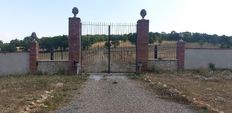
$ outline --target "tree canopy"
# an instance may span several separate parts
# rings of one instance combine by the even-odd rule
[[[193,42],[201,44],[208,43],[215,44],[219,44],[221,48],[232,48],[232,36],[224,36],[226,35],[219,36],[215,34],[211,35],[204,33],[181,32],[180,33],[173,31],[169,33],[161,32],[162,33],[154,32],[149,32],[148,37],[149,35],[149,43],[155,43],[153,42],[162,43],[163,40],[170,41],[177,41],[181,39],[185,41],[186,42]],[[44,37],[40,38],[40,39],[36,37],[36,39],[39,43],[41,49],[45,50],[43,51],[58,50],[64,50],[68,49],[68,36],[66,35],[59,35],[61,36],[48,37]],[[26,36],[23,40],[15,39],[11,40],[10,43],[4,43],[0,40],[0,51],[3,52],[14,52],[19,48],[24,51],[28,51],[30,43],[34,40],[31,36]],[[87,49],[93,44],[99,42],[104,42],[108,40],[108,36],[106,35],[85,35],[81,37],[82,43],[82,48],[83,50]],[[120,41],[129,41],[133,44],[137,43],[136,42],[136,34],[134,33],[129,33],[131,34],[117,35],[110,35],[111,41],[114,47],[118,46]]]

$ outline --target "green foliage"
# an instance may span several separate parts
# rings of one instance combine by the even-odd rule
[[[1,52],[15,52],[17,50],[15,45],[14,44],[6,43],[5,44],[1,44],[0,46],[1,50]]]
[[[136,44],[137,34],[133,33],[134,34],[131,33],[127,35],[128,39],[131,43],[135,45]]]
[[[222,44],[221,43],[220,48],[230,48],[232,46],[227,44],[226,44]]]
[[[177,41],[181,39],[182,39],[186,42],[194,43],[196,42],[202,45],[205,43],[209,43],[215,45],[222,45],[219,47],[224,48],[231,48],[232,46],[232,36],[224,36],[226,35],[219,36],[215,34],[214,35],[210,35],[203,33],[202,33],[180,32],[180,33],[173,31],[171,33],[167,33],[163,32],[160,33],[156,32],[150,32],[148,33],[149,43],[152,44],[157,41],[160,45],[164,40],[171,41]],[[43,37],[39,40],[36,36],[36,39],[39,43],[41,49],[43,49],[47,51],[54,50],[52,49],[66,50],[68,47],[68,36],[66,35],[59,35],[61,36],[47,37]],[[28,51],[30,43],[34,40],[29,36],[28,36],[21,40],[15,39],[10,41],[10,43],[4,43],[0,40],[0,47],[2,52],[14,52],[16,51],[16,47],[19,47],[23,49],[23,51]],[[81,37],[82,50],[84,50],[88,49],[95,43],[100,42],[104,42],[108,40],[108,36],[106,35],[85,35]],[[116,35],[111,35],[111,40],[114,47],[117,47],[120,43],[118,42],[123,41],[123,42],[128,41],[132,43],[132,44],[136,44],[136,33],[128,33],[130,34]]]
[[[164,41],[163,40],[162,38],[158,38],[157,40],[159,45],[160,44]]]
[[[209,70],[207,69],[198,69],[200,70],[196,70],[196,73],[202,76],[208,77],[209,75]]]
[[[105,35],[84,35],[83,37],[82,35],[81,42],[82,46],[82,50],[90,49],[89,48],[90,46],[95,43],[100,42],[106,41],[108,38],[107,37],[109,36]]]
[[[198,42],[201,46],[204,45],[205,42],[202,40],[201,40]]]
[[[34,39],[30,36],[28,36],[24,38],[21,42],[21,46],[22,46],[24,51],[28,51],[30,46],[30,44],[33,40]],[[36,38],[37,42],[39,40],[37,36]]]
[[[133,73],[127,75],[127,77],[131,79],[138,79],[136,80],[141,79],[142,79],[142,75],[138,73],[134,73],[132,74]]]
[[[48,51],[55,49],[60,49],[64,50],[68,48],[68,37],[65,35],[61,36],[49,37],[44,37],[39,40],[40,48]]]
[[[214,71],[216,70],[215,64],[211,63],[209,63],[208,66],[209,70]]]
[[[120,41],[118,40],[114,40],[116,41],[112,41],[112,44],[114,48],[115,48],[120,45]]]
[[[104,47],[107,48],[112,45],[111,44],[111,43],[107,41],[106,43],[105,41]]]

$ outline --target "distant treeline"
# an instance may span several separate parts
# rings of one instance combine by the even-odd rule
[[[215,34],[214,35],[210,35],[205,33],[200,33],[182,32],[178,33],[174,31],[170,33],[161,32],[163,33],[154,32],[150,32],[149,35],[149,43],[155,43],[153,42],[162,43],[162,41],[177,41],[181,39],[185,41],[186,42],[193,42],[201,44],[208,43],[210,43],[216,45],[220,45],[221,48],[231,48],[232,46],[232,37],[230,36],[224,36],[226,35],[219,36]],[[39,43],[41,49],[45,51],[58,50],[67,50],[68,48],[68,36],[66,35],[62,35],[60,36],[48,37],[36,38],[36,39]],[[0,40],[0,48],[1,52],[13,52],[17,51],[17,47],[20,50],[24,51],[28,51],[30,43],[33,41],[32,37],[28,36],[21,40],[15,39],[10,41],[10,43],[4,43]],[[93,44],[97,42],[101,42],[109,40],[107,35],[84,35],[86,36],[82,36],[82,49],[87,49]],[[136,40],[136,34],[125,34],[123,35],[113,35],[110,37],[112,42],[113,46],[118,46],[120,43],[120,41],[129,41],[133,44],[135,44]]]
[[[219,36],[215,34],[214,35],[210,35],[205,33],[196,33],[186,32],[182,32],[178,33],[174,31],[170,32],[172,33],[164,33],[166,32],[158,33],[149,33],[149,41],[150,43],[154,42],[158,40],[177,41],[181,39],[185,41],[186,42],[203,44],[205,43],[209,43],[215,45],[219,44],[221,48],[231,48],[232,46],[232,36],[224,36],[226,35]]]

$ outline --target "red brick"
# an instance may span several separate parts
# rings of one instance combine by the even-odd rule
[[[69,43],[68,41],[69,45],[69,73],[71,74],[75,74],[76,72],[76,66],[74,62],[76,62],[80,63],[81,59],[81,31],[81,20],[80,18],[72,17],[73,18],[69,18]]]
[[[184,57],[185,53],[185,42],[181,41],[178,41],[177,44],[176,57],[177,55],[177,69],[179,70],[183,70],[184,68],[184,61],[185,55]]]
[[[37,42],[38,41],[35,41],[31,42],[30,46],[29,59],[29,63],[30,73],[34,74],[35,73],[37,72],[37,67],[38,53],[39,46]]]
[[[142,71],[142,72],[147,70],[148,54],[148,40],[149,24],[149,20],[141,19],[143,20],[138,20],[137,25],[137,35],[136,50],[136,61],[137,65],[140,63],[142,64],[142,66],[140,70],[137,66],[137,71],[138,73],[138,71]]]

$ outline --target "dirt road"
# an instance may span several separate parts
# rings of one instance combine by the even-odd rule
[[[179,104],[172,102],[171,102],[158,98],[148,91],[144,89],[134,81],[130,80],[125,76],[111,76],[95,75],[91,75],[89,79],[83,87],[81,93],[77,99],[74,99],[72,103],[66,107],[56,112],[57,113],[194,113],[195,111],[188,107],[189,106]]]

